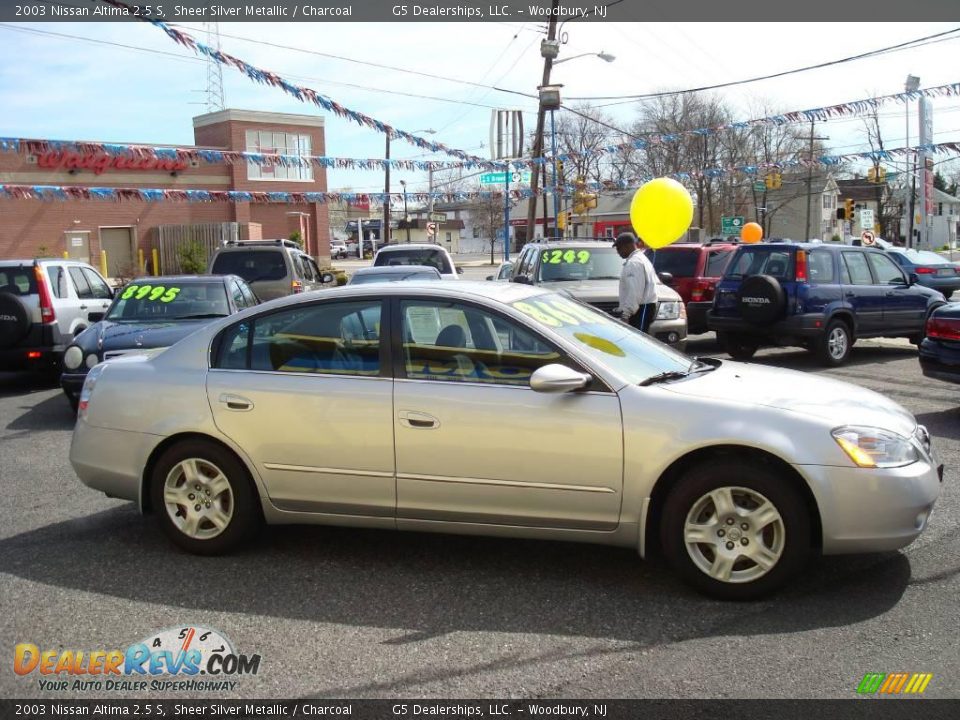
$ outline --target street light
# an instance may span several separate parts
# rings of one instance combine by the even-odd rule
[[[408,245],[410,242],[410,230],[409,226],[410,220],[409,214],[407,208],[407,190],[406,186],[407,184],[405,180],[400,180],[400,184],[402,185],[403,189],[404,211],[404,220],[406,231],[406,241]]]
[[[912,161],[910,155],[909,124],[910,102],[908,97],[905,103],[906,133],[906,145],[907,151],[905,155],[906,163],[906,178],[910,193],[908,206],[909,210],[908,233],[905,237],[905,245],[908,249],[913,247],[913,233],[915,205],[915,177],[911,169]],[[920,79],[918,76],[908,75],[905,82],[905,92],[915,92],[919,89],[920,83]]]
[[[599,58],[608,63],[612,62],[617,58],[613,55],[602,51],[598,53],[584,53],[559,60],[553,60],[553,66],[578,58],[590,56],[594,56]]]

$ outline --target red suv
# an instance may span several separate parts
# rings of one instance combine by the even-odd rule
[[[707,333],[706,311],[712,307],[715,289],[722,276],[727,265],[739,245],[725,240],[712,240],[705,244],[676,243],[654,251],[649,248],[646,252],[658,273],[668,273],[674,278],[670,284],[682,298],[686,306],[689,334]]]

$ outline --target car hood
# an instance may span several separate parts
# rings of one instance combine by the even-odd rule
[[[539,287],[555,291],[566,291],[578,299],[588,303],[599,302],[619,302],[619,280],[587,280],[575,282],[539,282]],[[658,302],[680,301],[680,297],[673,289],[661,283],[656,284]]]
[[[102,321],[89,328],[78,341],[88,351],[99,351],[104,352],[127,349],[152,348],[161,348],[169,346],[218,318],[158,323],[118,323],[107,321]]]
[[[716,370],[693,375],[690,379],[662,385],[671,392],[686,396],[771,407],[820,418],[836,426],[855,425],[875,427],[893,431],[910,438],[917,426],[914,416],[898,404],[875,392],[849,383],[801,372],[757,365],[725,361]]]

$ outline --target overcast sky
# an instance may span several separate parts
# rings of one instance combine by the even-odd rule
[[[220,25],[223,50],[314,89],[347,106],[408,131],[435,129],[437,141],[487,157],[491,106],[536,110],[534,102],[519,96],[236,39],[241,37],[533,93],[542,76],[542,60],[538,54],[543,25],[493,22],[449,24],[244,23]],[[191,117],[204,111],[205,64],[154,27],[141,23],[0,24],[0,136],[175,144],[193,144]],[[610,64],[591,56],[557,66],[552,79],[564,85],[564,96],[617,95],[696,87],[744,79],[846,57],[952,29],[956,24],[918,23],[703,24],[571,23],[561,57],[604,51],[617,57]],[[752,108],[764,101],[781,111],[801,110],[902,91],[907,74],[919,75],[923,88],[960,81],[960,39],[955,39],[786,77],[715,91],[738,111],[738,119],[750,119]],[[319,109],[287,97],[281,90],[255,84],[234,69],[222,69],[227,108],[315,114]],[[370,158],[383,157],[385,136],[332,116],[327,116],[327,155]],[[847,119],[817,126],[833,153],[867,150],[862,121]],[[960,141],[960,96],[934,100],[934,142]],[[382,192],[382,172],[330,171],[329,187]],[[893,103],[883,109],[887,147],[904,145],[906,111]],[[399,179],[407,179],[410,189],[427,189],[424,174],[394,172],[392,191],[400,191]],[[636,111],[631,104],[607,107],[617,124],[627,125]],[[392,157],[425,157],[420,150],[395,140]],[[916,102],[912,104],[910,138],[917,142]],[[183,28],[205,42],[202,25]],[[67,37],[73,36],[130,46],[126,48]],[[536,124],[531,112],[526,127]]]

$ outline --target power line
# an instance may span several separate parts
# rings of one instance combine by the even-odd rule
[[[643,94],[604,96],[589,96],[571,97],[570,100],[621,100],[628,102],[644,99],[664,97],[707,91],[762,81],[823,68],[911,48],[916,47],[920,44],[960,32],[960,27],[954,29],[856,55],[772,74],[746,79],[687,89]],[[618,102],[605,104],[601,107],[623,104]],[[959,38],[945,38],[950,40],[954,40]]]

